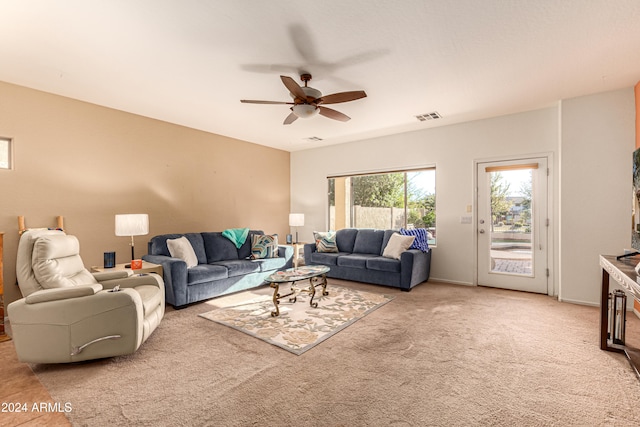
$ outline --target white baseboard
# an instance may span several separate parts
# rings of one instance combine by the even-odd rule
[[[457,281],[445,279],[433,278],[435,277],[430,277],[427,283],[430,281],[445,283],[450,284],[461,285],[470,286],[474,286],[473,283]]]
[[[561,302],[571,303],[573,304],[589,306],[598,307],[600,306],[600,304],[586,301],[569,299],[562,298],[558,298],[558,301]]]

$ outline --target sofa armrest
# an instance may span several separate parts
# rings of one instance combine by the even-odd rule
[[[292,267],[293,265],[293,256],[294,250],[292,246],[280,246],[279,244],[278,249],[278,256],[281,257],[285,258],[285,266],[281,269],[287,269]]]
[[[164,281],[166,302],[175,307],[180,307],[187,304],[187,289],[188,273],[187,264],[183,260],[162,255],[152,255],[148,254],[143,256],[143,260],[157,264],[163,265],[163,275]]]
[[[308,243],[304,245],[304,254],[305,264],[307,265],[311,265],[311,254],[316,251],[316,244],[314,243]]]
[[[98,284],[92,285],[85,285],[50,289],[46,289],[34,292],[25,298],[25,302],[28,304],[36,304],[51,301],[62,300],[76,298],[95,294],[103,289],[102,285]]]
[[[401,255],[401,289],[409,290],[414,286],[427,280],[429,276],[430,268],[431,251],[425,252],[415,249],[405,251]]]

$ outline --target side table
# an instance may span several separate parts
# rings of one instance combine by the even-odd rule
[[[278,245],[281,246],[289,246],[293,247],[293,264],[296,269],[299,265],[300,255],[300,251],[305,249],[304,248],[305,242],[299,242],[295,243],[283,243]],[[303,266],[304,264],[304,259],[303,261]]]
[[[91,268],[92,272],[99,272],[122,271],[130,271],[134,274],[147,273],[155,273],[163,277],[163,269],[162,265],[144,261],[142,263],[142,268],[133,270],[130,268],[124,267],[130,263],[117,264],[112,268],[105,268],[101,266],[92,266]]]

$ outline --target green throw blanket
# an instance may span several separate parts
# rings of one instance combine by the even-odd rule
[[[235,228],[231,229],[227,229],[222,232],[222,235],[232,241],[238,249],[244,244],[247,238],[249,232],[249,228]]]

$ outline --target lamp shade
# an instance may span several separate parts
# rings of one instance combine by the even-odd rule
[[[117,214],[115,217],[115,236],[132,236],[145,235],[149,233],[149,220],[147,214]]]
[[[289,225],[292,226],[304,226],[304,214],[298,213],[290,213],[289,216]]]

